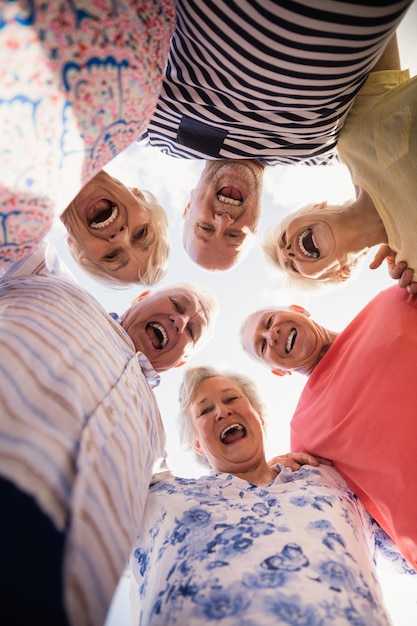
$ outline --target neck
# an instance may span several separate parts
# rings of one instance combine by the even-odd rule
[[[266,486],[277,476],[277,472],[270,467],[264,459],[263,462],[242,472],[232,472],[235,476],[259,486]]]
[[[301,367],[297,368],[298,372],[309,376],[317,365],[327,352],[332,345],[339,333],[335,332],[316,324],[317,348],[312,355],[310,360]]]
[[[360,187],[356,187],[356,200],[346,208],[346,219],[347,230],[346,234],[347,238],[351,240],[351,244],[349,248],[352,252],[358,252],[379,244],[387,243],[387,234],[383,223],[368,192]]]

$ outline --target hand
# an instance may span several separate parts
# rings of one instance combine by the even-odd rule
[[[292,452],[294,453],[289,453],[279,456],[274,457],[269,461],[269,465],[272,466],[278,463],[286,467],[288,467],[293,471],[299,470],[302,465],[307,464],[317,467],[320,463],[327,465],[333,465],[332,461],[322,458],[324,457],[314,456],[305,452]]]
[[[381,245],[369,267],[371,269],[375,269],[379,267],[386,258],[389,275],[398,282],[399,287],[403,288],[407,288],[408,292],[413,294],[417,293],[417,282],[413,281],[414,271],[413,269],[408,267],[407,263],[403,261],[396,263],[395,262],[396,253],[386,244]]]

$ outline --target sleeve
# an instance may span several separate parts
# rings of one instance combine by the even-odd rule
[[[22,259],[16,262],[5,272],[1,278],[5,280],[36,275],[41,276],[56,276],[66,278],[76,282],[75,277],[59,256],[56,250],[44,239],[35,249]]]

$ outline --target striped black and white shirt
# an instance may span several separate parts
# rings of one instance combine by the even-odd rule
[[[145,134],[140,137],[140,144],[154,146],[172,157],[213,159],[224,158],[257,158],[267,165],[298,163],[321,164],[335,159],[335,147],[340,130],[357,93],[410,5],[410,0],[391,1],[381,0],[368,5],[360,1],[313,0],[178,0],[177,5],[177,27],[172,38],[165,78],[156,109]]]

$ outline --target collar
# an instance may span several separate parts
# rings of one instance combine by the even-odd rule
[[[160,383],[160,376],[155,370],[149,360],[144,353],[138,351],[136,354],[139,364],[144,375],[150,387],[153,388],[157,387]]]

